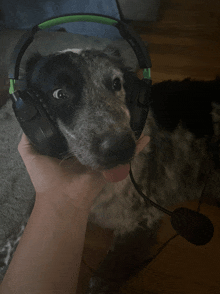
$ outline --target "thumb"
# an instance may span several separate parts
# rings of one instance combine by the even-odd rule
[[[37,154],[38,154],[33,147],[24,133],[23,132],[21,140],[18,146],[18,150],[22,158],[23,159],[27,157],[33,157]]]

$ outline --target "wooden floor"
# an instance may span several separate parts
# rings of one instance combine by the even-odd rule
[[[133,22],[134,28],[141,36],[143,40],[149,42],[149,50],[152,62],[152,77],[153,83],[169,79],[176,79],[180,80],[187,77],[207,80],[214,79],[220,72],[220,1],[216,0],[205,1],[201,0],[161,0],[161,5],[159,13],[158,21],[150,23],[145,22]]]

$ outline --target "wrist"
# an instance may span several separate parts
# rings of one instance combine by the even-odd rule
[[[69,217],[73,216],[78,212],[82,214],[89,214],[92,203],[86,199],[82,199],[79,197],[70,197],[69,195],[55,191],[50,191],[48,192],[40,192],[36,193],[36,197],[35,204],[39,206],[43,209],[48,210],[48,209],[53,210],[63,217]]]
[[[72,206],[80,210],[89,211],[93,203],[93,201],[103,188],[106,183],[104,177],[100,177],[100,175],[88,174],[83,175],[79,175],[74,181],[54,186],[50,185],[47,189],[42,190],[36,189],[36,198],[40,200],[45,202],[52,203],[59,208],[60,207],[67,208],[68,204],[70,207]]]

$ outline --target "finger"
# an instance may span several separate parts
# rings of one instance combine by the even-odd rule
[[[139,140],[137,141],[136,146],[136,150],[135,154],[137,155],[147,146],[150,141],[150,137],[148,136],[141,136]]]

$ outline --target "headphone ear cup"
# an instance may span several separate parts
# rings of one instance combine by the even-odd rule
[[[12,106],[16,117],[23,131],[37,151],[42,154],[54,157],[61,158],[63,154],[67,153],[68,147],[67,142],[65,138],[59,130],[55,123],[51,120],[49,116],[41,104],[40,105],[38,94],[34,90],[29,89],[24,91],[18,91],[12,94],[13,96],[13,104]]]
[[[130,113],[131,118],[130,121],[130,125],[135,134],[137,140],[140,137],[146,122],[147,117],[149,109],[150,102],[150,94],[151,84],[147,82],[144,81],[146,80],[140,80],[139,78],[135,78],[133,82],[129,85],[128,94],[126,91],[126,103]]]

